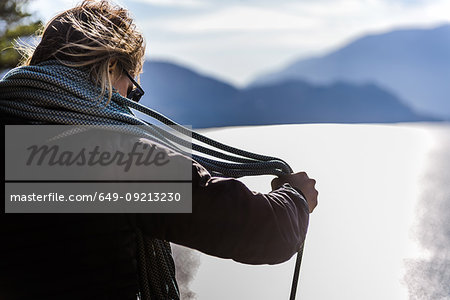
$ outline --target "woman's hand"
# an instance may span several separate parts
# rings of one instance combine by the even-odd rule
[[[316,181],[308,176],[305,172],[300,172],[278,177],[272,180],[271,184],[272,186],[272,190],[278,189],[280,187],[285,183],[289,183],[293,187],[301,191],[305,197],[308,204],[310,213],[314,210],[318,203],[318,192],[315,188]]]

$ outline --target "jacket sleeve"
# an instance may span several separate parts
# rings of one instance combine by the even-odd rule
[[[288,260],[299,250],[307,231],[309,216],[309,211],[307,203],[301,194],[289,185],[285,184],[277,190],[264,194],[251,191],[243,183],[236,179],[212,177],[199,163],[192,161],[192,168],[192,213],[182,214],[137,214],[137,220],[138,224],[146,234],[192,248],[213,256],[232,259],[238,262],[249,264],[277,264]]]

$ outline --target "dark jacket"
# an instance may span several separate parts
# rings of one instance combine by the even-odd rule
[[[178,214],[7,214],[1,214],[0,233],[2,249],[0,264],[0,299],[135,299],[138,288],[136,262],[136,235],[131,224],[136,224],[145,235],[183,245],[211,255],[249,264],[276,264],[286,261],[294,255],[304,240],[308,224],[308,205],[299,192],[287,184],[267,194],[250,191],[239,179],[213,177],[196,161],[192,160],[192,188],[193,196],[192,213]],[[27,121],[3,115],[2,124],[22,123]]]

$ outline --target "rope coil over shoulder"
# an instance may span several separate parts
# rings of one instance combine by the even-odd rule
[[[48,61],[38,65],[16,68],[7,73],[0,83],[1,98],[0,103],[0,111],[30,120],[34,124],[46,124],[50,123],[74,125],[106,125],[113,130],[123,130],[124,125],[143,125],[141,126],[125,126],[134,135],[154,139],[172,149],[192,157],[202,165],[214,176],[239,178],[244,176],[263,175],[273,175],[277,176],[293,173],[291,167],[284,161],[278,158],[249,152],[220,143],[180,125],[150,108],[114,93],[109,104],[107,97],[99,98],[100,88],[92,84],[87,73],[79,69],[68,67],[56,61]],[[179,299],[180,297],[175,278],[175,267],[171,258],[170,244],[165,241],[147,238],[137,229],[138,237],[141,299]],[[295,297],[304,243],[297,255],[290,297],[291,300]],[[130,109],[134,109],[161,123],[166,129],[136,117]],[[192,146],[192,154],[188,149]]]

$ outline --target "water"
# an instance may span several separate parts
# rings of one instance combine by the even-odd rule
[[[206,131],[207,135],[224,142],[250,150],[284,158],[296,171],[305,170],[312,177],[316,179],[319,192],[319,205],[311,217],[301,272],[297,299],[450,299],[450,184],[450,124],[346,125],[318,124],[312,125],[294,125],[229,128]],[[191,292],[190,298],[205,299],[288,299],[295,259],[276,266],[250,266],[201,254],[184,252],[184,257],[190,258],[190,270],[183,271],[191,281],[182,283]],[[241,179],[252,189],[263,192],[269,192],[271,176]],[[183,264],[180,258],[176,267],[182,270]]]

